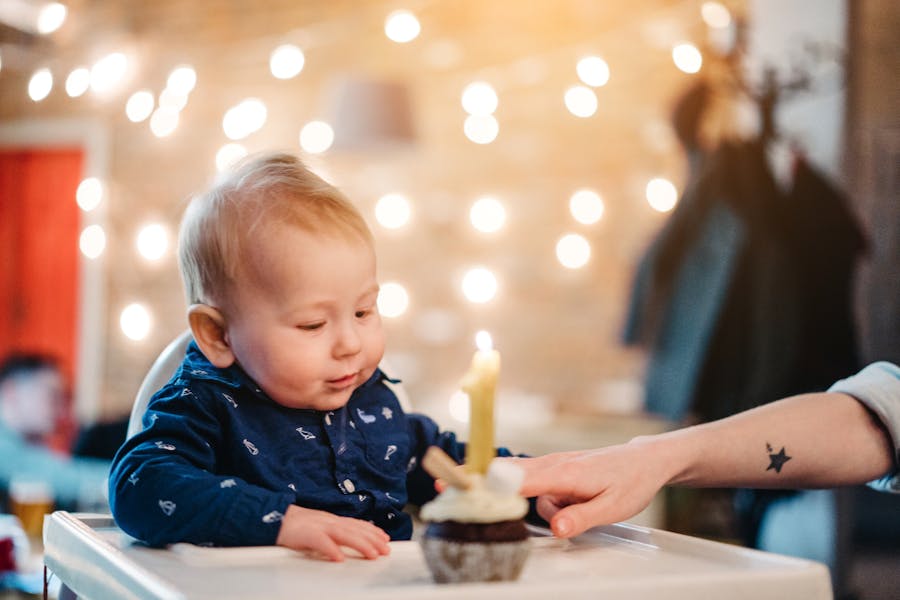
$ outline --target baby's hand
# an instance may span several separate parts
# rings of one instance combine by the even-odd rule
[[[346,555],[341,547],[350,548],[359,552],[367,559],[373,559],[389,554],[389,535],[377,526],[365,521],[353,518],[338,516],[328,512],[291,505],[287,509],[275,544],[298,550],[312,550],[333,561],[343,561]]]

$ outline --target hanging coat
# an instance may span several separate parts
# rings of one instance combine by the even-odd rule
[[[848,373],[833,365],[824,365],[809,355],[818,334],[845,343],[846,330],[853,327],[847,305],[811,311],[811,300],[825,286],[837,286],[830,294],[849,298],[849,271],[842,269],[831,278],[819,277],[831,258],[817,259],[813,256],[829,239],[818,240],[817,212],[809,212],[809,205],[818,202],[832,206],[828,214],[839,215],[844,200],[809,169],[798,175],[797,183],[787,198],[778,189],[765,158],[763,145],[754,142],[722,145],[704,160],[672,215],[641,260],[635,280],[624,335],[625,342],[647,346],[649,355],[645,381],[647,410],[680,422],[690,414],[702,421],[717,419],[801,390],[815,380],[810,371],[833,373],[827,384]],[[847,245],[839,244],[844,265],[853,265],[861,237],[857,234]],[[837,354],[850,354],[852,360],[836,359],[842,365],[856,362],[853,340]],[[847,212],[833,220],[855,227]],[[836,318],[826,323],[820,317],[824,312]]]

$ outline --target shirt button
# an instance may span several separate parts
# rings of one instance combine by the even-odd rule
[[[352,481],[348,478],[349,479],[345,479],[342,483],[344,488],[347,493],[353,493],[355,490],[355,486]]]

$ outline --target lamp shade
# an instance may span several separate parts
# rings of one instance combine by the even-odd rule
[[[415,141],[415,135],[409,90],[406,85],[398,82],[363,78],[344,78],[335,85],[331,122],[335,133],[333,150],[382,150],[387,148],[407,146]]]

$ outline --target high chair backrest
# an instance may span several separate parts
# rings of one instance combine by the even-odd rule
[[[186,330],[170,342],[153,363],[142,382],[137,393],[132,409],[127,430],[127,439],[143,429],[142,419],[150,399],[154,393],[169,381],[183,360],[188,345],[193,338],[190,330]]]
[[[127,437],[129,438],[143,429],[142,419],[150,399],[154,393],[169,381],[183,360],[188,345],[193,338],[190,330],[186,330],[170,342],[153,363],[141,384],[138,391],[132,408],[127,431]],[[405,412],[411,411],[411,405],[405,390],[401,384],[387,384],[397,397]],[[383,361],[379,366],[391,377],[395,374]]]

